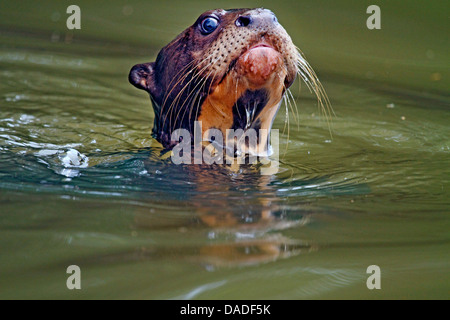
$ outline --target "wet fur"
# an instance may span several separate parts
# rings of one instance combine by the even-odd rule
[[[179,141],[171,141],[170,136],[173,131],[180,128],[187,129],[192,132],[195,120],[202,121],[203,132],[211,128],[220,129],[224,135],[227,129],[270,129],[282,100],[291,98],[284,94],[299,73],[310,89],[315,92],[322,106],[328,106],[328,100],[324,91],[313,70],[302,56],[283,27],[277,23],[274,15],[274,23],[266,23],[253,27],[237,27],[234,21],[241,16],[267,14],[267,10],[259,9],[237,9],[233,10],[211,10],[201,15],[196,22],[160,51],[155,62],[136,65],[130,72],[129,79],[132,84],[149,93],[155,112],[153,136],[167,148],[173,147]],[[282,55],[282,67],[262,86],[255,87],[242,76],[242,72],[235,65],[240,56],[252,46],[261,42],[267,43]],[[201,34],[199,26],[204,18],[213,15],[220,20],[220,27],[209,35]]]

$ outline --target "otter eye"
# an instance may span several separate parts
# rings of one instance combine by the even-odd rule
[[[217,28],[219,24],[219,20],[213,17],[206,17],[201,23],[201,32],[206,35],[207,34],[209,34],[215,31]]]

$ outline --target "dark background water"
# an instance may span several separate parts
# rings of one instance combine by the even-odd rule
[[[448,3],[441,1],[380,1],[382,30],[366,29],[368,1],[245,1],[146,2],[118,1],[78,1],[82,14],[82,30],[68,31],[66,25],[68,1],[2,1],[0,7],[0,298],[157,298],[296,299],[329,298],[449,298],[449,124]],[[233,7],[270,7],[318,73],[336,111],[330,131],[312,94],[293,85],[299,111],[299,122],[291,110],[287,116],[283,106],[274,126],[281,134],[280,172],[264,177],[249,168],[236,173],[222,168],[211,170],[174,165],[160,157],[161,147],[150,138],[153,115],[148,97],[128,84],[127,74],[133,64],[154,60],[157,52],[208,8]],[[77,264],[82,269],[82,291],[68,291],[66,267]],[[367,290],[367,266],[379,265],[382,272],[382,290]],[[66,155],[74,148],[89,159],[84,165],[68,167]]]

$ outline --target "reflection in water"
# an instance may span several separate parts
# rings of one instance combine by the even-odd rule
[[[177,297],[173,298],[173,300],[190,300],[195,298],[201,294],[221,287],[227,283],[227,281],[218,281],[220,282],[209,283],[198,287],[192,290],[187,293]]]
[[[22,0],[20,7],[11,1],[0,1],[0,239],[0,298],[75,298],[64,286],[66,266],[78,263],[83,269],[83,289],[76,298],[217,298],[221,299],[376,298],[365,286],[367,265],[380,264],[386,286],[380,292],[383,298],[448,298],[448,252],[450,145],[447,42],[442,40],[447,12],[437,5],[423,6],[423,1],[413,0],[408,11],[400,1],[385,1],[383,14],[389,16],[389,28],[370,33],[361,19],[365,13],[351,1],[306,1],[273,2],[274,10],[287,23],[294,42],[304,42],[337,113],[332,126],[332,140],[324,119],[318,115],[315,96],[292,89],[299,106],[299,126],[295,126],[294,112],[276,117],[273,128],[287,131],[281,134],[281,172],[267,179],[248,168],[239,174],[219,169],[174,166],[162,160],[150,137],[153,118],[148,98],[132,89],[127,80],[131,60],[146,59],[179,31],[179,24],[192,23],[184,2],[150,1],[123,6],[123,1],[109,1],[107,6],[85,2],[84,9],[89,16],[82,32],[65,39],[64,8],[54,2]],[[195,16],[211,3],[196,0],[189,9]],[[88,167],[83,168],[83,154],[89,158]],[[428,23],[413,24],[415,16]],[[30,9],[25,20],[23,8]],[[320,247],[314,254],[302,255]],[[53,14],[58,10],[59,22]]]
[[[4,146],[8,149],[0,154],[6,169],[9,164],[14,175],[5,172],[0,179],[2,186],[17,184],[18,178],[23,179],[21,190],[31,189],[46,192],[64,193],[64,197],[77,196],[90,196],[122,199],[130,205],[133,199],[146,205],[133,208],[134,218],[132,228],[138,232],[177,232],[176,237],[183,238],[183,234],[200,229],[202,236],[199,242],[191,245],[168,244],[161,245],[145,244],[117,253],[97,253],[91,263],[118,261],[147,261],[159,257],[172,256],[175,252],[177,258],[203,265],[208,271],[220,267],[230,267],[256,265],[291,257],[318,249],[312,240],[286,237],[284,230],[291,229],[299,230],[309,222],[310,215],[315,211],[290,200],[293,196],[299,198],[330,193],[357,193],[359,186],[346,177],[334,181],[311,168],[296,168],[294,173],[282,171],[287,169],[282,167],[279,175],[261,175],[257,168],[242,165],[237,172],[226,166],[190,165],[175,166],[169,159],[162,160],[160,156],[162,150],[157,146],[135,152],[102,152],[96,149],[87,150],[83,146],[57,141],[46,143],[33,143],[26,132],[20,133],[20,127],[5,126]],[[182,220],[178,217],[168,224],[170,217],[156,218],[152,209],[159,203],[170,210],[187,212],[191,215]],[[95,234],[81,232],[72,240],[85,245],[102,242]],[[12,122],[18,124],[22,121],[37,121],[29,117],[22,117]],[[17,153],[22,153],[20,169],[17,166]],[[89,159],[89,167],[83,164],[84,159]],[[69,175],[67,170],[71,170],[77,174]],[[67,244],[73,245],[68,239]]]
[[[307,242],[288,238],[282,235],[280,231],[296,226],[297,227],[308,223],[309,217],[304,215],[295,220],[289,220],[279,205],[280,201],[271,185],[272,176],[262,175],[256,170],[248,166],[242,166],[238,175],[226,166],[211,166],[189,165],[181,168],[187,175],[186,179],[195,187],[188,202],[194,210],[199,222],[207,228],[208,245],[201,246],[195,256],[190,258],[205,264],[209,270],[214,267],[224,267],[252,265],[269,262],[311,251],[315,247]],[[143,221],[141,215],[141,220],[137,222],[137,227],[148,225]]]
[[[19,175],[24,181],[20,188],[60,193],[64,189],[64,197],[77,196],[91,196],[121,199],[126,195],[128,204],[132,204],[132,198],[145,205],[133,208],[133,229],[139,232],[177,232],[177,237],[183,238],[183,234],[200,229],[202,233],[200,244],[186,245],[156,245],[143,244],[137,248],[131,248],[119,254],[97,254],[92,263],[116,261],[143,261],[175,254],[178,258],[204,265],[207,270],[222,267],[257,265],[306,253],[318,249],[312,240],[286,237],[283,231],[292,228],[298,230],[308,223],[314,208],[303,209],[298,203],[293,206],[285,192],[299,196],[332,192],[347,193],[343,179],[330,185],[328,178],[315,171],[298,170],[299,176],[289,174],[283,179],[283,171],[277,176],[262,175],[255,167],[241,166],[237,172],[226,166],[174,165],[169,159],[161,160],[161,148],[154,147],[136,152],[119,152],[110,154],[91,152],[85,152],[89,159],[89,167],[76,166],[77,175],[71,179],[61,173],[66,169],[67,160],[75,161],[69,155],[83,155],[71,150],[72,145],[32,145],[22,144],[19,151],[24,151],[20,170],[25,173]],[[157,207],[158,202],[171,210],[188,212],[189,216],[182,219],[178,217],[171,222],[171,216],[155,217],[153,208]],[[74,241],[81,244],[98,243],[100,239],[94,234],[79,233]],[[4,163],[15,163],[17,145],[11,144],[11,152],[2,152]],[[17,182],[18,176],[5,173],[0,179],[2,185],[11,185]],[[351,193],[355,194],[355,183],[349,183]],[[67,244],[73,245],[68,239]]]
[[[308,243],[296,240],[289,239],[277,234],[275,235],[264,235],[263,237],[252,240],[238,240],[224,244],[214,244],[202,247],[200,250],[198,258],[205,264],[209,270],[214,267],[231,267],[256,265],[275,261],[280,259],[287,258],[314,250],[315,248]]]

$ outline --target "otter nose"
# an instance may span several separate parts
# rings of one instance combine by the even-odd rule
[[[250,27],[248,26],[256,27],[265,26],[279,23],[274,13],[269,10],[264,9],[262,10],[254,10],[248,13],[237,18],[235,22],[236,26],[241,27]]]

